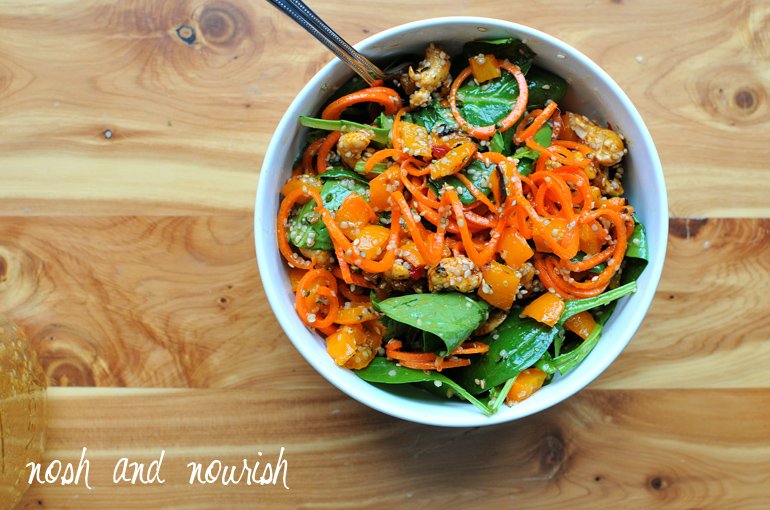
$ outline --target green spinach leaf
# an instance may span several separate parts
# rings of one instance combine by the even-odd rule
[[[378,175],[386,171],[388,167],[388,165],[384,163],[376,163],[373,167],[370,173]],[[365,161],[357,161],[355,168],[355,172],[362,175],[366,174],[367,172],[365,168]]]
[[[507,137],[504,135],[511,133],[511,128],[504,133],[496,131],[490,141],[490,151],[500,153],[506,155],[510,155],[510,152],[512,144],[512,137]]]
[[[563,375],[575,367],[587,357],[599,341],[602,328],[602,324],[597,324],[589,336],[578,347],[571,351],[556,357],[551,361],[551,365],[555,367],[558,372]]]
[[[556,368],[553,364],[553,358],[547,350],[540,359],[535,363],[535,367],[541,370],[547,374],[552,375],[556,372]]]
[[[337,176],[335,177],[327,177],[321,191],[321,196],[327,209],[332,212],[338,210],[345,198],[352,193],[356,193],[368,201],[369,195],[369,191],[368,182],[363,177],[356,173],[345,169],[333,169],[327,171],[324,175],[334,170]]]
[[[488,166],[478,160],[473,160],[461,173],[487,196],[491,195],[491,190],[489,182],[489,177],[496,167],[493,164]],[[455,176],[446,177],[434,180],[430,179],[428,183],[436,195],[440,196],[440,190],[447,184],[453,187],[458,192],[458,196],[463,204],[468,205],[474,202],[475,198],[464,184]]]
[[[337,167],[331,167],[324,173],[319,176],[323,181],[327,181],[331,179],[351,179],[363,185],[368,186],[368,180],[357,172],[354,172],[345,168]]]
[[[382,357],[375,357],[368,366],[354,372],[362,379],[371,383],[394,384],[405,384],[432,381],[448,386],[453,389],[456,394],[467,400],[487,415],[493,414],[489,407],[474,397],[459,385],[447,377],[438,372],[417,370],[400,366],[395,362]]]
[[[333,244],[327,229],[321,218],[320,214],[315,211],[316,202],[312,200],[302,206],[295,215],[290,218],[288,232],[290,242],[297,247],[324,250],[333,250]],[[335,167],[326,171],[321,177],[324,182],[321,191],[321,196],[325,207],[333,212],[339,208],[346,197],[352,193],[356,193],[368,200],[369,192],[368,181],[360,175],[349,170]]]
[[[303,116],[299,116],[300,124],[306,127],[331,131],[340,131],[344,132],[361,130],[373,133],[373,141],[381,145],[386,146],[390,143],[390,128],[379,127],[362,124],[356,122],[345,120],[328,120]]]
[[[479,394],[514,378],[523,370],[530,367],[540,359],[557,337],[563,336],[565,331],[559,326],[549,327],[530,318],[518,317],[523,308],[514,308],[502,324],[492,333],[481,340],[490,345],[490,350],[470,365],[459,370],[456,380],[473,394]]]
[[[541,146],[546,148],[551,145],[552,133],[552,129],[550,125],[546,124],[536,132],[533,138],[536,143]],[[538,159],[540,155],[540,152],[525,145],[517,149],[513,157],[519,159],[528,159],[533,161]]]
[[[458,108],[469,123],[479,126],[494,124],[508,115],[515,103],[518,96],[518,84],[513,76],[506,72],[501,77],[479,85],[472,80],[465,83],[457,92]],[[548,100],[561,101],[566,93],[567,87],[566,81],[554,74],[533,66],[527,75],[529,93],[528,98],[528,109],[543,108]]]
[[[568,319],[572,316],[578,313],[605,305],[637,290],[637,284],[633,281],[611,290],[606,291],[598,296],[594,297],[568,301],[565,303],[565,307],[559,320],[559,324],[563,324]]]
[[[519,165],[518,163],[517,169],[520,175],[525,176],[531,174],[534,170],[535,165],[535,161],[531,159],[524,158],[519,160]]]
[[[515,103],[518,96],[518,85],[514,77],[506,72],[500,77],[480,85],[470,80],[460,87],[457,93],[458,106],[464,118],[472,125],[483,126],[495,124],[509,114]]]
[[[489,406],[492,412],[496,413],[504,401],[510,391],[511,388],[515,382],[516,377],[512,377],[500,387],[493,388],[489,394]]]
[[[634,214],[635,226],[633,234],[628,240],[628,246],[625,257],[625,266],[620,280],[624,282],[636,281],[646,267],[649,260],[649,249],[645,227]]]
[[[323,222],[319,213],[315,212],[315,201],[311,200],[302,206],[299,210],[296,215],[290,218],[288,230],[289,240],[295,247],[322,250],[333,250],[333,245],[328,230]]]
[[[635,222],[635,228],[633,234],[628,240],[628,247],[626,253],[626,257],[637,258],[649,261],[649,250],[645,228],[636,215],[632,215]]]
[[[529,91],[528,102],[528,109],[544,108],[548,100],[559,102],[563,99],[567,91],[568,84],[562,77],[533,65],[527,74],[527,79]]]
[[[449,108],[445,108],[441,106],[438,100],[434,100],[431,104],[425,107],[409,113],[405,117],[406,121],[425,127],[430,132],[434,132],[441,135],[445,132],[450,132],[458,129],[457,124],[453,117]]]
[[[486,302],[455,292],[435,294],[413,294],[388,298],[379,302],[373,301],[374,308],[392,319],[438,336],[444,342],[447,351],[451,351],[469,336],[488,316],[489,306]]]

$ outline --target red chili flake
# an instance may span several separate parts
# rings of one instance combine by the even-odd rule
[[[426,273],[425,266],[419,266],[409,270],[410,277],[415,280],[418,280],[424,277]]]
[[[450,149],[448,146],[444,145],[432,145],[431,149],[432,151],[433,156],[435,159],[439,159],[443,157],[448,153]]]

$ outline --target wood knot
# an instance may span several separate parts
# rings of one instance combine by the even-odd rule
[[[4,282],[7,278],[7,273],[8,265],[6,260],[4,257],[0,256],[0,283]]]
[[[742,88],[737,91],[734,95],[734,102],[737,107],[744,110],[752,110],[756,109],[757,99],[756,93],[750,89],[746,88]]]
[[[648,485],[652,490],[657,491],[661,491],[666,489],[670,484],[667,479],[661,476],[657,475],[652,477],[648,480]]]
[[[52,324],[44,328],[35,335],[34,343],[50,385],[55,386],[110,386],[115,384],[115,379],[110,372],[109,366],[100,354],[95,341],[86,337],[83,333],[75,328],[56,324]]]
[[[215,6],[205,7],[200,14],[198,22],[201,32],[202,37],[210,44],[216,46],[233,46],[243,37],[249,34],[242,33],[246,24],[242,21],[247,18],[238,8],[230,4],[219,4]]]
[[[763,84],[763,79],[753,67],[734,64],[721,68],[716,73],[710,70],[697,78],[696,88],[701,99],[701,104],[705,111],[722,123],[727,123],[732,126],[744,126],[760,124],[767,121],[770,116],[770,111],[767,107],[767,93]]]
[[[540,448],[540,465],[542,472],[554,474],[561,470],[563,464],[566,458],[566,448],[565,443],[560,433],[556,432],[544,436]]]

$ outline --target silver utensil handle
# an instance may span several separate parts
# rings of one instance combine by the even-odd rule
[[[370,86],[374,85],[376,80],[384,78],[384,73],[345,41],[313,12],[309,7],[300,0],[267,0],[273,5],[290,17],[324,45],[365,80]]]

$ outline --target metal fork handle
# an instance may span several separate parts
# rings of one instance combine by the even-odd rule
[[[305,4],[300,0],[266,0],[290,17],[323,44],[341,60],[350,67],[372,87],[377,79],[384,79],[384,73],[375,65],[357,51],[324,22]]]

